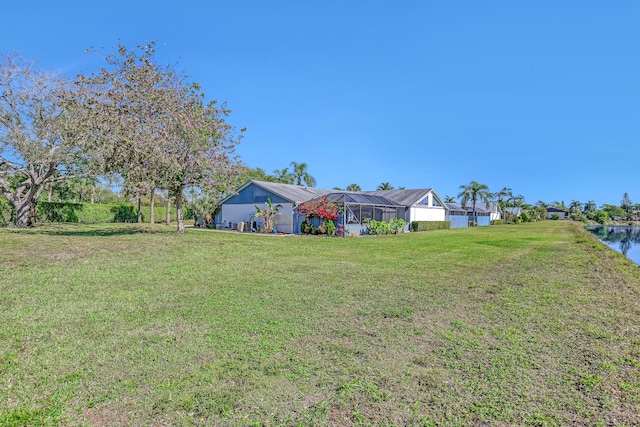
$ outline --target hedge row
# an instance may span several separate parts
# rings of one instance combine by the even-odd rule
[[[91,223],[137,222],[137,212],[135,207],[129,203],[110,204],[69,203],[59,202],[42,202],[38,203],[36,212],[38,222],[58,222]],[[15,220],[15,211],[8,201],[0,199],[0,225],[6,225],[10,222]],[[166,211],[166,206],[154,206],[154,214],[156,223],[165,221]],[[143,222],[148,222],[150,215],[150,206],[141,206]],[[193,219],[193,214],[190,208],[184,208],[184,219]],[[171,221],[176,221],[176,208],[172,205],[171,214]]]
[[[451,220],[446,220],[444,221],[411,221],[411,227],[412,231],[426,231],[442,229],[451,229]]]

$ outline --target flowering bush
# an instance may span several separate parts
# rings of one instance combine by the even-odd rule
[[[338,220],[338,207],[335,203],[328,201],[326,197],[319,199],[301,203],[297,211],[308,219],[315,217],[328,220]]]

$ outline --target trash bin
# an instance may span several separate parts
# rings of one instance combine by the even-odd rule
[[[244,230],[245,223],[243,222],[240,222],[236,223],[236,230],[239,232],[243,232]]]

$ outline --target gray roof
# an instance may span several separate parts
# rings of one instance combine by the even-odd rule
[[[324,196],[329,200],[336,202],[370,205],[393,206],[403,206],[387,198],[377,195],[370,194],[362,192],[335,191]]]
[[[419,202],[427,196],[429,192],[433,192],[435,197],[440,200],[432,188],[403,190],[384,190],[353,192],[332,190],[281,183],[263,181],[251,180],[242,185],[236,192],[239,192],[251,184],[253,184],[296,204],[302,203],[321,196],[326,196],[330,194],[344,194],[355,200],[359,198],[369,200],[358,203],[370,204],[374,199],[378,199],[374,204],[405,206],[411,206]],[[222,204],[235,195],[235,194],[222,199],[219,203]]]
[[[403,206],[410,206],[422,200],[430,192],[434,190],[431,187],[426,189],[393,190],[386,190],[366,191],[362,193],[383,197]]]
[[[486,208],[486,204],[481,202],[476,202],[476,205],[475,209],[476,213],[490,213],[491,211]],[[473,211],[473,204],[471,203],[466,204],[464,209],[461,204],[454,204],[458,206],[460,210],[465,210],[470,213]]]
[[[252,183],[282,197],[295,203],[300,203],[305,202],[319,196],[322,196],[330,193],[336,190],[331,190],[280,183],[251,180],[240,188],[241,189]]]
[[[462,206],[458,203],[445,203],[445,205],[449,213],[454,212],[464,212],[466,215],[466,209],[462,208]]]

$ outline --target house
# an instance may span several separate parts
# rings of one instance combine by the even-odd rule
[[[569,211],[566,210],[553,207],[548,207],[547,210],[547,219],[551,219],[555,216],[553,215],[558,215],[560,220],[561,219],[568,219],[569,217]]]
[[[468,227],[469,223],[469,219],[468,214],[466,208],[462,208],[461,204],[455,203],[446,203],[448,211],[445,219],[451,221],[451,228],[461,228]]]
[[[446,205],[435,192],[432,188],[424,189],[394,190],[380,190],[361,193],[384,197],[402,206],[406,207],[409,211],[407,222],[418,221],[444,221],[446,218]]]
[[[473,211],[473,206],[466,205],[465,207],[458,203],[448,203],[446,204],[449,211],[447,219],[451,221],[451,227],[456,228],[467,227],[470,222],[477,222],[477,226],[482,226],[491,225],[492,217],[494,214],[492,206],[484,203],[476,202],[475,217]]]
[[[237,194],[228,196],[219,202],[220,210],[216,218],[216,228],[235,228],[234,225],[241,222],[245,222],[253,226],[255,221],[256,206],[263,209],[269,199],[274,206],[279,206],[279,213],[276,219],[276,230],[286,233],[292,233],[297,232],[296,224],[297,208],[301,203],[329,193],[328,190],[286,184],[251,180],[238,188]]]
[[[342,213],[338,221],[348,231],[359,233],[366,227],[364,219],[388,220],[392,218],[400,218],[409,223],[413,221],[445,221],[447,208],[432,188],[408,190],[386,190],[355,192],[331,190],[278,183],[251,180],[238,188],[237,194],[228,196],[219,202],[220,209],[216,219],[217,227],[234,228],[237,223],[246,222],[253,228],[260,227],[255,218],[256,206],[263,208],[268,199],[280,209],[276,220],[276,230],[286,233],[299,233],[300,225],[304,219],[297,211],[301,203],[324,197],[339,205]]]
[[[502,211],[501,207],[500,207],[499,203],[491,201],[488,205],[484,203],[480,203],[484,209],[490,212],[490,221],[492,222],[496,220],[499,220],[503,218]]]

